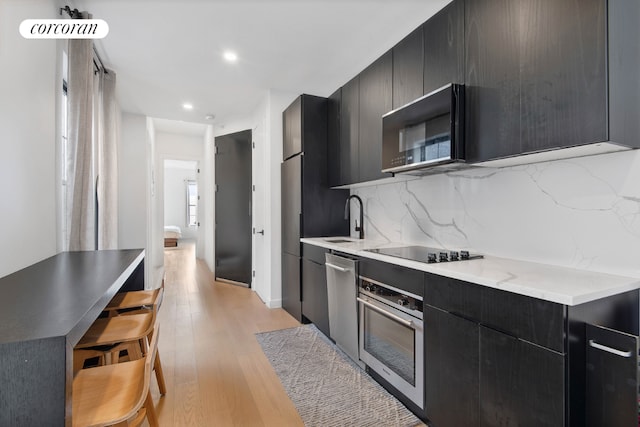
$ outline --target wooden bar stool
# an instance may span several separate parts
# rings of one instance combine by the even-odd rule
[[[94,427],[112,425],[140,426],[146,417],[151,427],[158,427],[158,421],[149,388],[151,373],[157,353],[157,344],[159,333],[159,326],[157,322],[153,327],[151,342],[147,344],[147,352],[143,358],[132,361],[80,370],[74,377],[72,389],[72,425],[80,427]]]
[[[155,289],[149,290],[133,291],[117,293],[108,304],[103,311],[108,312],[109,316],[117,315],[120,311],[144,307],[149,307],[153,305],[157,298],[157,295],[164,292],[164,279],[163,279],[160,287]],[[161,301],[157,304],[161,306]]]
[[[88,350],[101,351],[104,355],[106,364],[118,363],[120,351],[126,350],[130,361],[141,358],[146,352],[146,342],[151,340],[154,326],[156,322],[159,305],[164,295],[161,288],[149,309],[137,311],[133,314],[121,315],[97,319],[90,327],[74,348],[74,366],[80,366],[80,361],[75,362],[76,355],[80,360],[83,356],[80,350]],[[159,353],[156,349],[154,367],[159,390],[161,395],[167,394]]]

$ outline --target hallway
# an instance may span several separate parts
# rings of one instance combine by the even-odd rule
[[[303,425],[301,420],[255,338],[254,333],[299,326],[298,322],[282,309],[268,309],[253,291],[232,285],[215,282],[212,274],[204,262],[195,258],[195,244],[181,241],[177,248],[165,249],[165,295],[160,314],[161,319],[159,348],[168,390],[166,396],[160,398],[155,380],[150,383],[161,426],[290,426]]]

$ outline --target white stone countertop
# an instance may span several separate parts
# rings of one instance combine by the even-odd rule
[[[570,306],[577,305],[624,292],[640,288],[640,279],[536,263],[489,256],[479,259],[457,262],[433,263],[419,262],[365,251],[369,249],[392,247],[412,246],[412,244],[383,242],[364,239],[360,240],[348,237],[322,237],[318,238],[301,238],[301,242],[349,254],[381,261],[456,279]],[[332,240],[347,240],[348,242],[332,242]]]

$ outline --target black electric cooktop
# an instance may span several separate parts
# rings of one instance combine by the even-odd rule
[[[430,263],[463,261],[482,258],[484,257],[478,254],[470,253],[464,250],[446,250],[421,246],[406,246],[399,247],[372,249],[366,251],[381,254],[421,262]]]

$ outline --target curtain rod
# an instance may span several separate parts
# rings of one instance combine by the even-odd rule
[[[67,4],[64,8],[60,8],[60,13],[61,17],[65,12],[72,19],[84,19],[83,13],[76,8],[72,9]],[[94,43],[93,42],[94,63],[95,67],[99,70],[101,69],[108,74],[108,70],[104,65],[104,63],[98,53]]]
[[[60,8],[60,15],[62,15],[65,11],[71,19],[82,19],[83,17],[81,12],[79,12],[77,8],[72,10],[67,4],[64,8]]]

